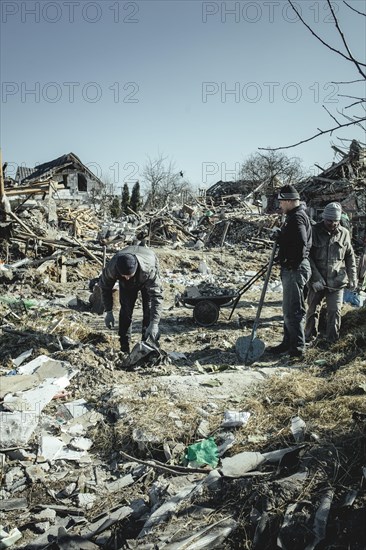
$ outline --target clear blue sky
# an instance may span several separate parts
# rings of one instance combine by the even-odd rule
[[[33,1],[1,0],[2,155],[12,171],[18,165],[34,166],[72,151],[99,176],[105,176],[117,186],[140,179],[147,156],[166,155],[193,185],[205,187],[221,179],[230,181],[245,157],[262,147],[292,144],[334,124],[322,106],[323,102],[334,114],[346,104],[336,93],[365,96],[365,83],[342,89],[330,82],[353,80],[361,77],[353,65],[322,46],[296,18],[286,0],[219,1],[203,2],[197,0],[155,1],[81,0]],[[363,131],[352,127],[288,151],[289,156],[299,156],[309,170],[316,163],[324,166],[334,159],[330,143],[341,144],[336,137],[365,140]],[[298,0],[303,16],[315,31],[337,48],[343,47],[324,0]],[[354,55],[364,62],[366,47],[365,18],[353,12],[340,0],[332,3]],[[349,5],[366,13],[366,1],[348,0]]]

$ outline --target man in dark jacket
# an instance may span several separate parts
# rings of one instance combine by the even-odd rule
[[[111,259],[103,270],[99,283],[101,291],[104,308],[106,312],[105,323],[109,329],[114,325],[112,290],[118,280],[119,286],[120,311],[119,316],[119,332],[121,351],[129,353],[131,332],[132,315],[139,290],[141,292],[143,312],[142,335],[144,340],[151,338],[155,343],[158,339],[159,333],[159,324],[162,307],[163,298],[157,257],[151,249],[141,246],[129,246],[120,251]]]
[[[286,216],[285,220],[278,237],[279,252],[277,259],[280,263],[283,292],[283,301],[284,333],[282,342],[277,346],[268,349],[269,352],[274,354],[289,353],[290,357],[302,358],[305,347],[304,323],[306,311],[305,307],[304,288],[311,275],[309,256],[312,240],[311,224],[303,205],[300,205],[300,196],[294,186],[286,185],[281,188],[278,197],[281,210]]]

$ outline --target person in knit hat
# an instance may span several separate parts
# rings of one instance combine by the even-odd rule
[[[276,258],[280,265],[280,271],[283,290],[283,299],[282,304],[284,323],[284,331],[282,341],[279,345],[268,348],[268,353],[275,354],[287,353],[294,358],[302,358],[305,347],[305,336],[304,332],[306,308],[305,304],[304,291],[305,286],[310,277],[311,271],[309,260],[309,254],[311,246],[311,222],[305,211],[305,206],[300,203],[300,195],[293,185],[285,185],[279,191],[278,198],[281,210],[286,217],[278,237],[279,252]]]
[[[112,293],[114,285],[118,280],[119,286],[120,309],[118,326],[121,352],[130,353],[130,347],[132,316],[138,292],[141,292],[143,312],[142,331],[143,340],[150,339],[156,343],[159,336],[159,324],[163,300],[162,290],[157,257],[152,250],[144,246],[128,246],[114,255],[103,270],[99,280],[99,285],[105,312],[105,325],[110,329],[115,325]]]
[[[313,226],[313,243],[310,253],[310,261],[312,272],[307,300],[308,304],[305,331],[306,339],[308,343],[318,336],[318,323],[321,304],[325,299],[327,312],[326,321],[326,330],[325,339],[327,344],[338,340],[341,323],[341,312],[344,288],[356,289],[357,285],[357,271],[355,257],[351,242],[349,231],[341,225],[342,207],[338,202],[331,202],[325,206],[321,221]]]

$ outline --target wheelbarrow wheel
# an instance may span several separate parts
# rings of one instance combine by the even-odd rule
[[[195,321],[198,325],[206,327],[211,326],[217,322],[219,315],[219,307],[213,302],[209,300],[203,300],[198,302],[195,306],[193,310],[193,317]]]

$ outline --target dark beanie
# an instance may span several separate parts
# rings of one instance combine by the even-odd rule
[[[137,259],[133,254],[125,253],[118,256],[116,265],[118,273],[121,275],[132,275],[136,272],[138,265]]]
[[[278,195],[278,199],[281,200],[299,200],[300,196],[298,192],[294,186],[290,185],[284,185],[280,190]]]

